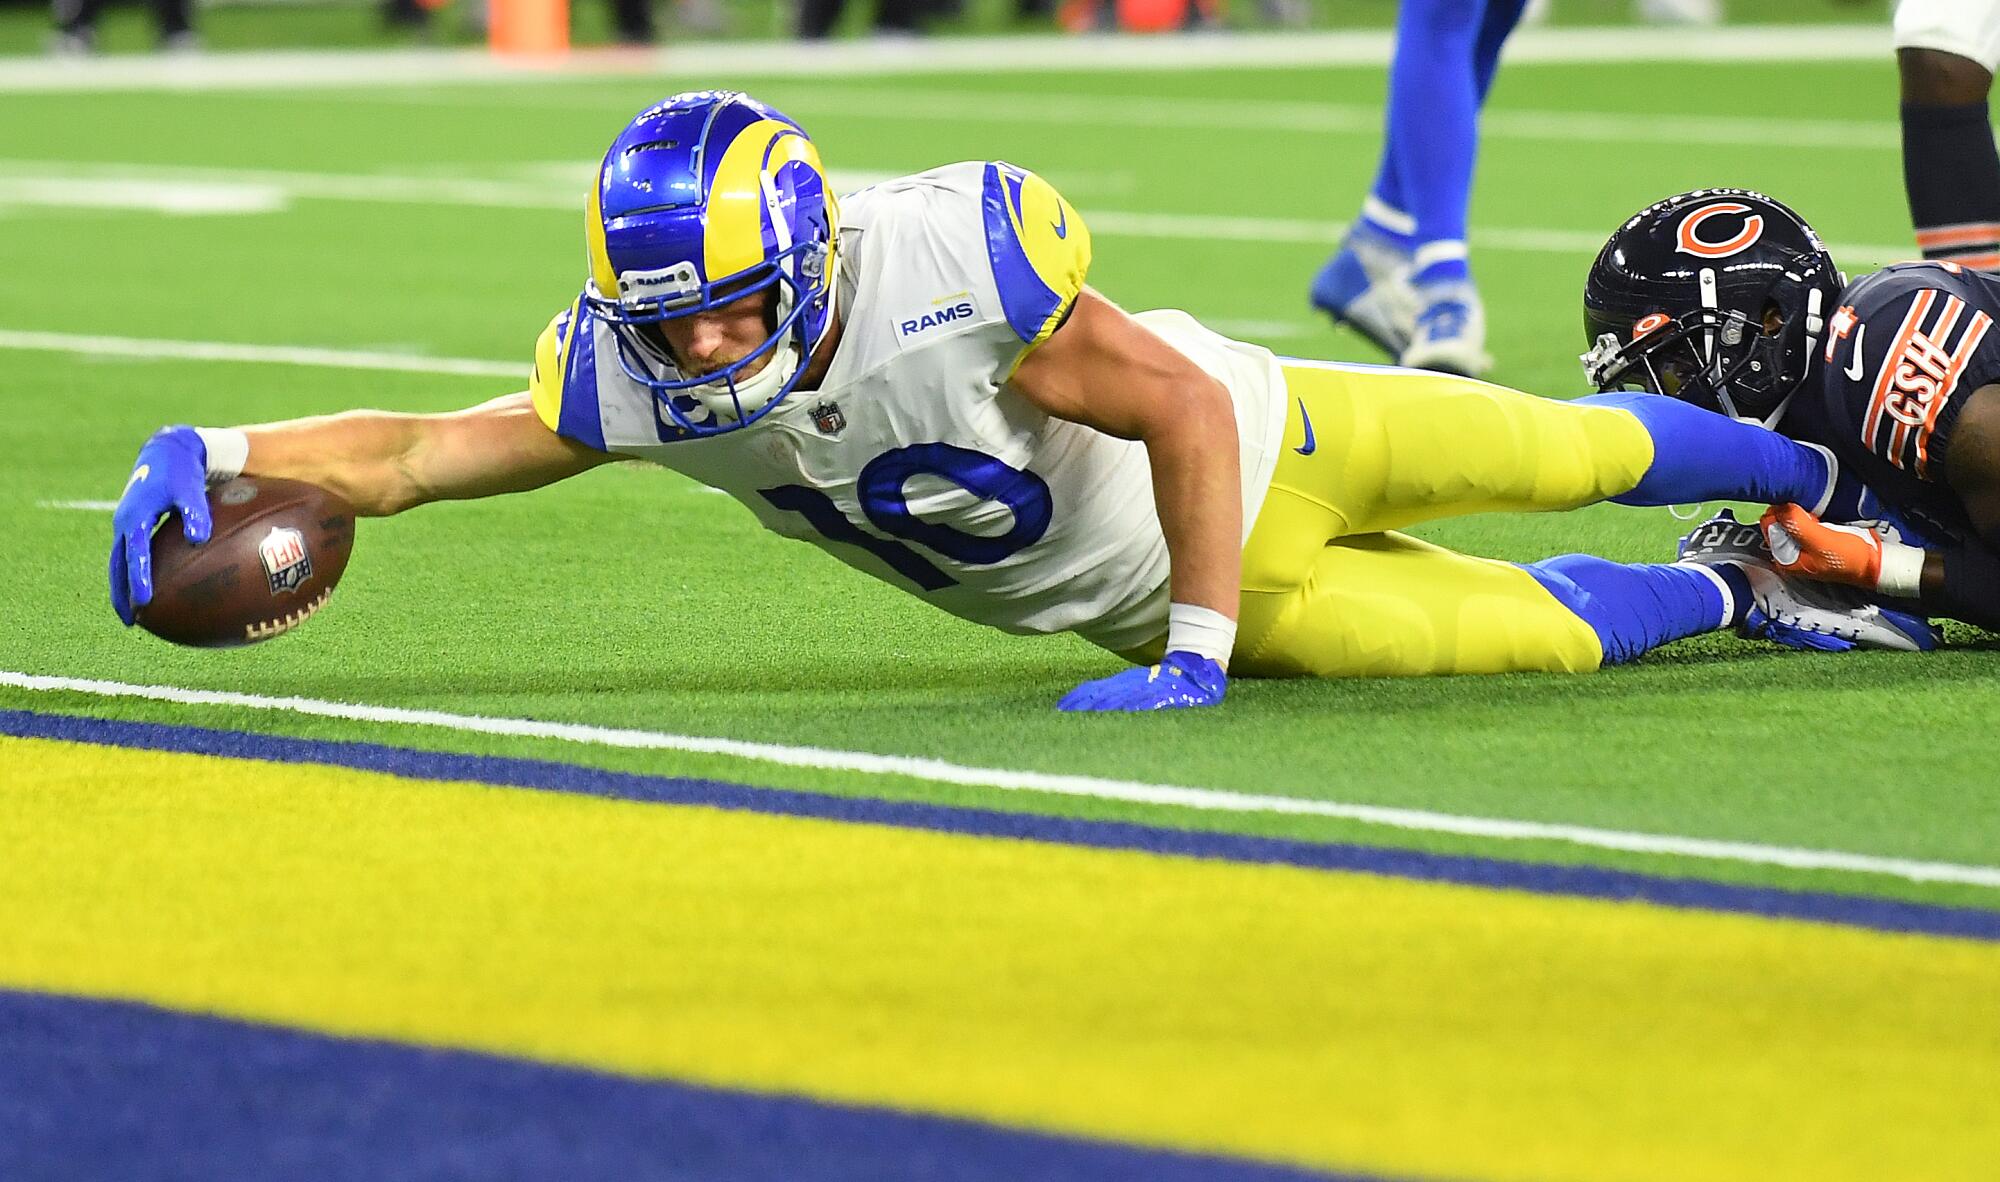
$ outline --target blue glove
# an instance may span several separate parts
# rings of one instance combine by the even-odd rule
[[[195,545],[208,541],[212,524],[206,492],[206,449],[199,435],[189,426],[172,426],[157,431],[143,447],[113,516],[114,541],[108,566],[112,605],[123,624],[133,625],[135,608],[146,605],[152,599],[151,540],[155,527],[168,512],[180,512],[185,537]]]
[[[1227,678],[1224,669],[1211,659],[1186,651],[1169,652],[1158,665],[1126,670],[1112,676],[1083,683],[1058,702],[1057,709],[1067,712],[1092,711],[1141,711],[1218,705],[1225,697]]]

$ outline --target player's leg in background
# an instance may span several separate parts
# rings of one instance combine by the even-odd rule
[[[1988,102],[1994,69],[2000,62],[2000,0],[1900,0],[1895,10],[1895,36],[1901,80],[1904,181],[1918,244],[1924,256],[1984,270],[2000,270],[2000,153],[1996,153]]]
[[[193,28],[193,0],[151,0],[159,46],[163,51],[185,53],[200,49],[198,37]]]
[[[81,56],[95,52],[95,22],[101,0],[53,0],[52,13],[55,29],[50,41],[50,51],[57,56]]]
[[[1418,305],[1411,340],[1400,358],[1404,365],[1478,375],[1492,366],[1484,348],[1484,310],[1472,280],[1466,243],[1469,202],[1477,154],[1479,111],[1496,69],[1500,47],[1518,21],[1525,0],[1418,0],[1403,4],[1398,21],[1398,47],[1389,113],[1389,133],[1406,205],[1415,222],[1411,282]]]
[[[1456,70],[1461,31],[1449,22],[1433,22],[1427,30],[1437,37],[1431,52],[1451,55],[1431,80],[1424,104],[1410,115],[1413,124],[1397,141],[1417,227],[1411,279],[1419,308],[1411,342],[1402,357],[1402,364],[1476,375],[1492,367],[1484,349],[1485,331],[1484,310],[1471,274],[1466,241],[1470,198],[1478,151],[1478,119],[1496,74],[1502,46],[1520,20],[1526,0],[1485,0],[1465,51],[1470,95],[1462,90]]]
[[[1525,0],[1405,0],[1398,12],[1396,56],[1391,64],[1384,147],[1375,182],[1343,245],[1317,275],[1311,292],[1315,305],[1355,328],[1405,365],[1481,373],[1492,364],[1484,352],[1484,314],[1470,276],[1465,226],[1477,146],[1477,118],[1498,62],[1500,47],[1519,19]]]
[[[1312,303],[1339,323],[1347,324],[1380,348],[1392,360],[1399,359],[1409,342],[1418,308],[1408,278],[1413,269],[1416,223],[1408,209],[1398,172],[1394,136],[1387,129],[1375,180],[1337,251],[1324,263],[1309,289]],[[1392,69],[1390,87],[1392,102],[1397,84]]]
[[[1319,270],[1310,289],[1311,302],[1338,322],[1351,326],[1393,359],[1399,358],[1409,342],[1416,315],[1415,295],[1407,280],[1412,267],[1414,220],[1402,207],[1401,187],[1396,179],[1393,153],[1385,146],[1376,181],[1338,249]]]
[[[1578,554],[1527,567],[1463,555],[1395,532],[1348,537],[1316,549],[1301,567],[1294,556],[1246,549],[1246,582],[1232,675],[1262,677],[1400,676],[1515,672],[1583,672],[1629,660],[1667,641],[1732,625],[1748,595],[1725,594],[1722,578],[1699,568],[1665,565],[1622,565]],[[1275,585],[1287,572],[1297,580],[1289,587]]]

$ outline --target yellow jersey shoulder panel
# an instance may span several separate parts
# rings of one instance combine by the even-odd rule
[[[983,187],[983,217],[988,254],[1006,318],[1013,331],[1030,348],[1042,342],[1064,321],[1085,283],[1091,256],[1090,234],[1082,218],[1051,184],[1032,172],[1004,162],[985,164]]]

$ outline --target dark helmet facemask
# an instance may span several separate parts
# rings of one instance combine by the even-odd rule
[[[1746,189],[1706,189],[1678,195],[1648,207],[1624,223],[1599,253],[1585,282],[1585,336],[1591,347],[1582,357],[1587,378],[1600,391],[1634,389],[1668,395],[1736,418],[1773,426],[1814,373],[1829,317],[1845,281],[1813,229],[1782,203]]]
[[[1773,426],[1781,417],[1806,377],[1805,367],[1789,366],[1784,353],[1794,325],[1791,316],[1770,325],[1755,322],[1742,310],[1701,307],[1672,320],[1663,313],[1652,313],[1634,325],[1635,338],[1627,342],[1608,319],[1587,316],[1586,330],[1594,335],[1594,346],[1580,357],[1587,378],[1597,391],[1634,390],[1666,395],[1742,420]],[[1802,315],[1814,323],[1805,326],[1806,348],[1816,349],[1825,326],[1821,291],[1809,290]]]

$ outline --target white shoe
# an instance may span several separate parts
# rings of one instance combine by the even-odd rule
[[[1425,285],[1414,288],[1419,304],[1411,339],[1400,355],[1400,364],[1409,368],[1436,370],[1478,378],[1492,368],[1494,362],[1484,349],[1486,330],[1483,304],[1474,285],[1468,281]]]
[[[1341,246],[1316,275],[1309,295],[1314,306],[1330,315],[1335,323],[1352,327],[1395,360],[1409,344],[1418,310],[1416,296],[1408,281],[1413,257],[1358,221],[1349,230]]]

